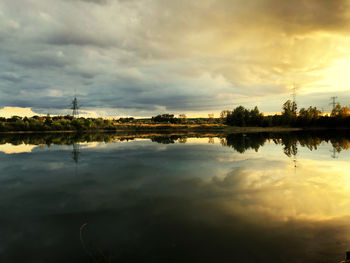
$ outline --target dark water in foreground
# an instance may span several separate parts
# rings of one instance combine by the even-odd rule
[[[133,136],[97,135],[0,135],[0,262],[249,262],[339,262],[350,248],[350,145],[350,135],[339,133],[238,134],[227,136],[206,135],[201,137],[142,135]]]

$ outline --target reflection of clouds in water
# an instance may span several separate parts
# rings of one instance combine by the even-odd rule
[[[2,152],[6,154],[12,154],[25,153],[29,153],[33,151],[33,149],[40,147],[36,145],[31,145],[25,144],[15,145],[8,143],[5,144],[0,144],[0,152]]]
[[[240,154],[230,151],[225,148],[214,148],[210,145],[191,147],[187,145],[178,144],[173,146],[156,144],[149,142],[135,142],[131,144],[114,143],[110,144],[100,143],[81,144],[86,151],[79,172],[83,174],[93,174],[94,181],[102,188],[96,187],[90,189],[91,181],[86,188],[82,180],[82,191],[75,192],[66,181],[58,178],[44,187],[48,189],[53,188],[53,193],[56,186],[60,185],[73,195],[77,195],[76,200],[93,198],[89,203],[99,205],[99,196],[110,199],[117,193],[135,189],[146,191],[150,185],[155,194],[166,195],[179,189],[177,184],[169,189],[169,185],[185,180],[182,184],[187,184],[186,188],[173,193],[176,196],[188,195],[197,198],[194,193],[209,194],[211,198],[219,198],[219,201],[228,205],[234,211],[248,215],[252,211],[268,215],[284,221],[288,218],[324,219],[350,215],[350,201],[348,195],[350,188],[347,175],[348,163],[339,161],[335,166],[333,161],[319,161],[304,159],[298,159],[298,166],[295,171],[289,159],[284,156],[279,159],[250,151],[244,154]],[[28,173],[35,167],[39,167],[45,172],[68,173],[70,166],[62,161],[53,159],[37,163],[25,164],[26,160],[22,163]],[[17,190],[30,197],[32,189],[23,187]],[[47,153],[34,158],[36,162],[43,157],[48,158]],[[63,150],[61,158],[67,158],[66,154]],[[91,192],[100,193],[96,196],[90,196]],[[192,188],[188,193],[184,190]],[[188,182],[185,178],[192,178]]]
[[[106,143],[102,142],[88,142],[90,143],[84,142],[86,143],[82,142],[84,143],[78,143],[80,148],[81,149],[96,148],[96,147],[103,148]]]
[[[212,178],[188,177],[176,178],[167,176],[167,170],[163,170],[150,165],[136,163],[132,166],[126,166],[109,175],[89,176],[91,180],[83,179],[81,183],[71,186],[72,178],[69,184],[55,180],[49,181],[43,194],[48,191],[51,197],[55,192],[55,187],[64,188],[66,193],[75,196],[72,203],[79,207],[82,200],[89,204],[86,208],[99,210],[102,203],[110,210],[116,202],[127,195],[131,198],[123,201],[123,205],[132,205],[149,196],[184,198],[214,202],[226,208],[230,213],[242,215],[258,219],[262,217],[267,217],[279,221],[284,221],[292,218],[319,221],[346,216],[350,216],[350,199],[349,194],[350,190],[349,177],[347,173],[347,163],[345,162],[334,168],[330,162],[327,170],[323,170],[327,164],[323,163],[323,167],[319,170],[317,162],[308,160],[300,160],[301,166],[297,168],[297,172],[290,168],[288,162],[280,162],[264,160],[248,160],[237,169],[223,176],[212,176]],[[49,163],[48,170],[63,168],[59,163]],[[32,192],[35,188],[30,187],[22,194],[30,200]],[[145,171],[143,176],[137,171]],[[129,194],[135,192],[135,196]],[[36,204],[37,209],[41,206]]]
[[[68,246],[65,255],[75,255],[80,248],[79,242],[74,242],[74,237],[80,225],[85,222],[89,222],[89,233],[100,246],[117,254],[122,250],[124,258],[131,260],[136,254],[131,251],[148,251],[144,256],[152,256],[157,250],[157,255],[164,260],[170,255],[179,260],[181,255],[192,262],[211,262],[215,259],[221,262],[240,260],[240,262],[281,262],[282,258],[286,262],[325,262],[331,258],[342,258],[349,241],[347,237],[349,213],[337,214],[327,219],[322,216],[327,210],[314,211],[311,206],[318,206],[332,201],[329,197],[333,195],[338,184],[330,182],[330,186],[321,186],[329,192],[328,197],[322,195],[324,189],[319,190],[308,177],[314,180],[321,178],[326,181],[332,179],[331,175],[325,178],[313,167],[318,163],[308,163],[309,170],[302,170],[295,175],[287,167],[287,162],[267,162],[268,170],[262,171],[258,167],[263,163],[252,160],[247,168],[236,169],[222,177],[213,177],[209,180],[198,177],[180,178],[166,176],[168,172],[152,166],[129,166],[109,174],[98,174],[73,177],[63,177],[59,180],[45,179],[45,185],[37,186],[29,185],[26,193],[21,193],[13,200],[12,209],[26,208],[30,211],[27,222],[32,222],[33,215],[43,213],[46,222],[34,223],[35,229],[41,229],[40,235],[26,227],[21,234],[21,238],[11,240],[3,245],[3,250],[10,249],[24,237],[31,238],[35,235],[39,243],[45,242],[46,232],[50,233],[50,244],[40,255],[44,256],[53,250],[62,251],[57,245],[63,242]],[[4,231],[6,237],[22,229],[25,225],[19,224],[16,229]],[[29,243],[27,246],[33,251],[37,249]],[[347,188],[337,190],[346,194]],[[346,179],[345,173],[337,178]],[[40,189],[40,194],[32,194]]]
[[[133,257],[148,257],[156,254],[161,258],[153,262],[161,262],[170,257],[182,263],[181,256],[192,262],[245,262],[279,262],[283,259],[288,262],[324,262],[329,259],[342,258],[349,242],[348,238],[349,228],[347,219],[350,214],[347,162],[317,161],[299,158],[296,173],[288,158],[279,151],[280,158],[250,151],[240,154],[229,148],[208,146],[206,138],[205,145],[170,144],[162,145],[147,141],[124,143],[101,144],[84,149],[84,157],[79,164],[79,173],[74,177],[70,157],[71,147],[58,147],[48,153],[40,151],[30,155],[19,155],[12,159],[7,156],[2,156],[4,163],[8,163],[6,174],[0,177],[1,203],[0,227],[3,234],[0,238],[2,251],[12,251],[10,257],[22,257],[14,252],[25,243],[28,250],[21,254],[41,255],[47,261],[55,254],[62,262],[67,255],[75,262],[85,262],[74,257],[82,251],[76,234],[81,224],[88,222],[94,239],[101,243],[101,248],[108,248],[127,262],[131,262]],[[46,250],[39,250],[30,241],[34,239]],[[47,244],[47,233],[50,233],[50,244]],[[62,245],[66,251],[62,255]],[[15,163],[21,163],[15,169]],[[147,251],[141,254],[134,252]]]
[[[211,144],[220,145],[220,142],[218,138],[216,137],[205,137],[203,138],[187,138],[186,143],[187,144],[191,145],[194,144]]]
[[[57,170],[65,168],[63,167],[67,167],[67,165],[63,162],[52,162],[50,163],[49,163],[47,168],[49,169],[47,170]]]
[[[214,177],[212,181],[207,184],[205,191],[209,191],[223,200],[234,212],[238,212],[246,215],[253,214],[255,218],[258,214],[267,215],[277,220],[286,220],[290,218],[317,220],[323,220],[345,216],[350,216],[350,175],[348,174],[349,162],[338,162],[336,167],[332,161],[323,162],[321,168],[318,161],[303,159],[299,160],[300,165],[296,172],[290,168],[288,162],[270,162],[266,160],[257,159],[259,160],[247,160],[244,169],[239,169],[232,172],[221,178]]]
[[[166,151],[167,150],[167,146],[165,145],[159,145],[154,148],[158,151]]]

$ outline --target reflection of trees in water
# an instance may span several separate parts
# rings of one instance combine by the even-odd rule
[[[73,146],[72,157],[75,163],[78,164],[79,160],[80,151],[80,147],[79,143],[73,143]]]
[[[330,151],[331,153],[331,157],[334,159],[338,158],[337,153],[339,153],[335,147],[332,148],[334,149]]]
[[[338,140],[331,139],[330,141],[333,147],[332,155],[332,158],[337,158],[337,154],[338,154],[343,150],[348,150],[350,147],[350,140],[346,139],[342,139]]]
[[[194,134],[190,135],[186,134],[181,135],[161,134],[144,134],[146,133],[132,134],[98,133],[88,134],[90,133],[53,133],[31,134],[0,134],[0,144],[9,143],[15,145],[25,144],[38,145],[73,145],[73,159],[77,162],[79,158],[79,150],[76,145],[80,143],[95,142],[129,141],[139,138],[147,138],[154,142],[163,144],[186,143],[188,137],[208,137],[208,143],[213,143],[214,137],[218,137],[222,146],[228,146],[233,148],[238,152],[243,153],[250,148],[258,151],[260,147],[264,145],[267,140],[283,146],[283,150],[286,155],[290,157],[297,155],[298,147],[306,147],[310,150],[316,150],[322,142],[330,143],[333,147],[332,156],[339,154],[342,150],[346,150],[350,149],[350,135],[345,131],[323,131],[304,132],[264,133],[251,133],[241,134],[237,133],[224,136],[221,133],[208,135],[206,134]]]
[[[297,154],[298,149],[297,146],[297,142],[294,142],[290,145],[285,145],[283,149],[283,152],[289,157],[296,156]]]
[[[209,137],[208,140],[209,145],[210,144],[214,144],[215,142],[213,137]]]
[[[98,133],[94,134],[82,133],[83,134],[75,133],[40,133],[36,134],[31,132],[30,134],[26,133],[27,134],[0,134],[0,144],[10,143],[14,145],[26,144],[37,145],[47,145],[49,146],[53,144],[58,145],[71,145],[75,143],[89,142],[93,142],[97,141],[102,142],[109,142],[114,140],[115,135],[110,134],[106,133]]]
[[[288,156],[289,157],[296,156],[298,151],[297,145],[298,141],[290,138],[288,138],[284,140],[282,139],[281,143],[284,145],[283,150],[284,154]]]
[[[187,141],[187,137],[182,137],[178,139],[178,142],[181,143],[186,143]]]
[[[256,151],[258,151],[260,147],[264,145],[267,139],[264,133],[257,133],[255,134],[231,134],[227,136],[226,137],[226,141],[224,144],[233,148],[240,153],[244,153],[245,151],[249,149],[253,149]]]
[[[227,139],[225,138],[220,138],[220,144],[223,146],[228,146],[227,143]]]
[[[150,139],[152,140],[150,141],[159,143],[164,144],[173,144],[178,140],[183,138],[180,136],[155,136]],[[187,142],[187,139],[186,140]]]
[[[333,151],[332,149],[331,154],[332,158],[337,158],[339,154],[342,150],[348,150],[350,147],[350,140],[342,138],[337,140],[333,138],[330,141],[333,147]]]
[[[298,149],[296,148],[298,143],[301,147],[306,147],[310,150],[317,150],[320,144],[324,142],[332,144],[333,149],[333,157],[335,152],[339,153],[343,150],[346,150],[350,148],[350,136],[345,132],[336,131],[328,132],[322,131],[324,132],[298,132],[292,133],[280,134],[281,142],[284,146],[284,151],[286,155],[290,157],[297,154]]]
[[[72,144],[73,148],[72,155],[72,159],[74,160],[75,164],[75,176],[79,175],[78,174],[78,169],[79,159],[80,151],[80,147],[79,143],[74,143]]]
[[[224,146],[229,146],[233,148],[238,152],[243,153],[249,149],[254,149],[256,152],[266,141],[270,141],[283,146],[283,152],[289,157],[295,157],[298,152],[298,146],[305,147],[312,151],[317,149],[322,142],[331,143],[334,153],[340,153],[341,151],[350,149],[350,135],[345,132],[336,131],[330,132],[321,131],[319,132],[302,132],[280,133],[258,133],[236,134],[229,135],[225,138],[221,138],[221,144]]]

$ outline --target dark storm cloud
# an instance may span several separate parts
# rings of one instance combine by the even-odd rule
[[[2,79],[10,82],[17,83],[22,81],[22,77],[19,76],[14,73],[8,72],[3,72],[5,73],[0,73],[0,79]]]
[[[41,101],[36,101],[32,102],[27,100],[24,98],[12,99],[14,100],[9,101],[9,103],[17,105],[17,107],[28,107],[41,109],[66,109],[70,107],[69,100],[70,102],[70,98],[59,98],[47,97],[43,96]],[[48,113],[45,110],[44,111],[44,113]]]
[[[81,32],[78,28],[78,30],[72,32],[72,31],[68,30],[60,32],[56,32],[52,35],[48,37],[47,42],[48,44],[55,45],[67,45],[88,46],[95,46],[103,48],[104,47],[109,47],[113,45],[113,43],[107,40],[106,40],[105,36],[97,36],[92,32]]]
[[[152,26],[146,35],[154,37],[163,36],[159,39],[171,39],[174,41],[181,41],[181,35],[185,38],[191,33],[206,31],[220,32],[229,34],[221,36],[223,39],[232,37],[229,33],[239,36],[241,32],[246,33],[250,31],[263,31],[268,32],[281,30],[286,33],[293,34],[301,34],[308,33],[315,30],[343,32],[345,30],[349,29],[349,2],[346,0],[335,1],[329,0],[314,0],[306,1],[302,0],[290,1],[269,0],[255,1],[234,0],[212,1],[187,1],[183,0],[167,2],[168,1],[151,1],[154,5],[146,11],[153,15],[141,17]]]
[[[70,62],[66,60],[56,56],[48,55],[33,55],[27,54],[29,55],[14,56],[16,57],[11,58],[11,62],[12,62],[18,65],[30,68],[41,68],[56,67],[60,68],[65,66],[69,64]]]
[[[330,31],[328,30],[339,31],[348,30],[350,25],[349,18],[349,1],[345,0],[334,1],[330,0],[310,0],[306,1],[302,0],[290,1],[266,0],[268,1],[260,1],[259,8],[263,17],[267,19],[271,18],[272,22],[281,27],[288,32],[300,32],[302,33],[313,30]]]

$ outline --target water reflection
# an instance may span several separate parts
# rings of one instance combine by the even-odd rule
[[[78,164],[79,160],[80,151],[80,147],[79,143],[73,143],[72,146],[73,146],[72,157],[75,163]]]
[[[12,148],[14,153],[19,153],[22,146],[23,152],[30,152],[34,145],[72,145],[77,148],[79,143],[103,142],[128,141],[132,141],[138,139],[149,139],[153,142],[164,144],[186,143],[189,138],[200,138],[204,136],[209,144],[214,144],[214,138],[219,139],[222,146],[228,146],[234,148],[237,152],[243,153],[250,149],[257,151],[267,142],[271,142],[283,146],[283,153],[289,157],[295,157],[298,152],[298,146],[305,147],[311,151],[316,150],[323,143],[328,143],[332,146],[331,157],[336,159],[341,151],[350,149],[350,134],[346,131],[316,131],[311,132],[269,133],[238,133],[225,135],[221,134],[171,134],[125,134],[103,133],[92,134],[84,133],[80,134],[74,133],[63,133],[57,134],[53,133],[43,134],[0,134],[0,151],[11,154],[10,145],[17,146]],[[73,150],[74,159],[79,157],[79,149]]]
[[[198,134],[143,135],[83,134],[44,135],[33,138],[29,135],[11,135],[5,140],[2,135],[1,141],[5,144],[11,143],[19,145],[50,145],[27,152],[12,154],[0,154],[0,262],[109,262],[164,262],[339,262],[350,247],[350,184],[348,148],[349,134],[320,134],[293,134],[256,134],[206,135],[200,139]],[[342,158],[334,160],[329,157],[329,145],[343,153]],[[81,225],[88,223],[83,230],[84,240],[90,256],[84,250],[79,236]],[[79,172],[72,176],[74,167],[79,167]],[[292,161],[297,159],[297,171]]]

